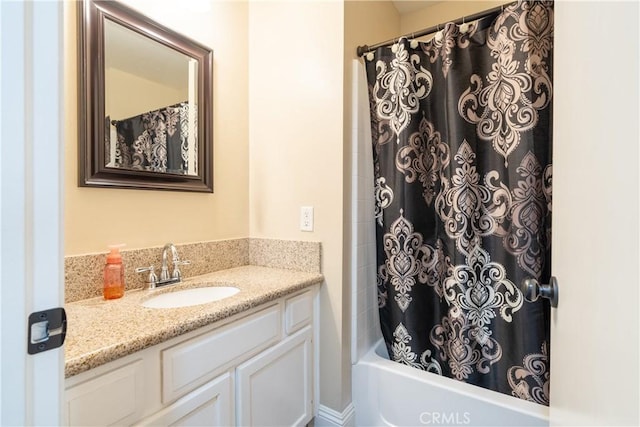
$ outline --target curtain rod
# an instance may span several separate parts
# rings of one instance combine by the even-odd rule
[[[430,34],[443,28],[445,24],[440,24],[415,32],[410,33],[369,46],[365,45],[357,47],[357,56],[360,57],[369,52],[381,47],[388,46],[396,42],[401,38],[405,37],[418,38]],[[462,24],[460,23],[474,21],[488,16],[500,11],[503,11],[506,4],[491,9],[468,16],[462,17],[453,21],[449,21],[446,23]]]

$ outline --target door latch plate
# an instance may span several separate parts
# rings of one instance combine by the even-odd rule
[[[63,307],[31,313],[28,319],[28,354],[35,354],[62,346],[66,337],[67,322],[66,313]]]

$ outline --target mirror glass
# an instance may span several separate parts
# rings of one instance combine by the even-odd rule
[[[105,167],[191,175],[197,175],[196,157],[197,153],[196,113],[197,107],[197,60],[165,46],[107,19],[104,26],[105,64],[105,113],[109,132],[105,136],[106,146]]]
[[[81,162],[80,185],[212,192],[211,83],[212,51],[201,45],[152,21],[139,13],[113,1],[85,1],[80,22],[81,33],[80,66],[83,77],[81,87],[84,103],[81,109],[81,130],[86,140],[80,142]]]

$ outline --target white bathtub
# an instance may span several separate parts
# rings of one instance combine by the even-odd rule
[[[404,426],[439,425],[452,426],[456,425],[473,426],[548,426],[548,408],[510,396],[415,369],[389,360],[384,342],[380,340],[353,368],[353,400],[355,408],[357,426]]]

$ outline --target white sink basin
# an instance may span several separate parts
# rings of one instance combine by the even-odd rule
[[[188,289],[161,294],[144,301],[141,305],[148,308],[175,308],[191,306],[218,301],[237,294],[240,290],[236,287],[224,286],[212,286],[206,287]]]

